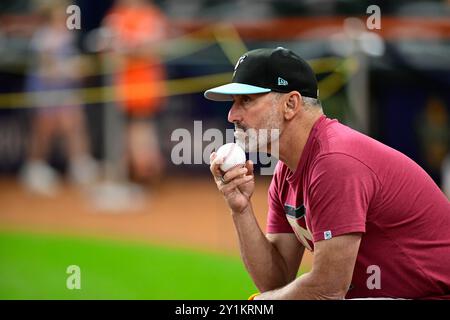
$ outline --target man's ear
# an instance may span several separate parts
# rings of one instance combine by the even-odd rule
[[[302,104],[302,98],[301,94],[297,91],[292,91],[286,95],[286,99],[284,105],[284,116],[286,120],[291,120],[299,111]]]

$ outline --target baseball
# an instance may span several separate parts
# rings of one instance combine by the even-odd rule
[[[244,166],[246,161],[246,156],[244,150],[239,146],[235,143],[227,143],[219,148],[217,151],[217,156],[223,158],[223,164],[220,165],[220,169],[225,172],[237,166]]]

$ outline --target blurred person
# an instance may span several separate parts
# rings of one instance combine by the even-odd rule
[[[434,96],[430,96],[426,101],[424,110],[419,115],[416,120],[416,130],[418,135],[420,150],[426,166],[431,175],[438,184],[445,185],[442,183],[441,170],[444,160],[444,159],[450,150],[450,138],[449,117],[446,105],[444,101],[438,97]]]
[[[154,118],[165,102],[166,88],[164,82],[166,78],[165,69],[159,58],[157,51],[161,41],[166,37],[167,23],[166,19],[162,12],[148,0],[118,0],[105,18],[103,25],[107,29],[110,36],[110,41],[108,45],[112,47],[114,66],[114,75],[113,79],[119,104],[127,122],[126,134],[127,154],[127,162],[130,170],[131,180],[142,183],[153,183],[158,181],[164,171],[164,162],[158,139],[157,128]]]
[[[41,7],[39,11],[43,19],[43,24],[35,33],[32,38],[31,44],[33,55],[32,67],[26,82],[26,89],[30,95],[30,104],[34,107],[31,128],[30,142],[27,158],[20,174],[21,181],[29,190],[39,193],[49,195],[54,194],[60,181],[57,171],[46,162],[51,150],[54,138],[63,138],[69,165],[69,176],[71,181],[79,185],[87,185],[95,180],[97,173],[97,163],[90,154],[84,114],[80,99],[75,91],[80,85],[80,62],[75,44],[75,33],[66,29],[66,3],[62,1],[52,1]]]
[[[235,66],[232,83],[206,90],[205,98],[218,101],[233,101],[227,120],[236,126],[235,136],[238,141],[245,141],[248,151],[271,150],[274,143],[279,145],[278,162],[268,192],[267,234],[262,232],[255,217],[251,200],[255,187],[253,162],[247,160],[246,167],[236,167],[224,173],[219,169],[224,160],[212,152],[210,170],[217,187],[228,205],[238,236],[243,261],[256,286],[261,292],[252,299],[368,299],[372,298],[395,299],[450,299],[450,203],[436,184],[422,168],[405,155],[324,115],[320,101],[316,77],[308,63],[288,49],[280,47],[274,49],[256,49],[244,54]],[[258,140],[256,146],[248,145],[250,128],[259,133],[263,130],[279,130],[279,135],[268,139]],[[305,248],[312,252],[314,256],[311,272],[297,276]]]

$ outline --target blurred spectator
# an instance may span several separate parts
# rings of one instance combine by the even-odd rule
[[[417,119],[417,130],[419,138],[419,144],[425,164],[425,167],[434,180],[444,188],[445,182],[440,179],[445,177],[441,172],[444,164],[444,160],[450,149],[450,140],[449,117],[445,102],[441,99],[435,96],[431,96],[427,101],[424,109]]]
[[[75,45],[75,33],[66,28],[66,4],[62,1],[52,1],[41,7],[39,11],[43,19],[42,25],[35,33],[31,42],[33,54],[32,66],[27,78],[26,88],[30,96],[30,105],[34,108],[31,129],[30,146],[27,158],[21,172],[21,181],[30,190],[42,194],[51,195],[55,192],[59,182],[58,174],[47,162],[54,138],[61,136],[64,140],[65,153],[67,154],[69,166],[69,174],[72,181],[81,185],[86,185],[96,179],[97,165],[89,152],[88,136],[86,132],[84,111],[79,97],[75,91],[80,85],[80,61]]]
[[[126,139],[128,163],[132,180],[143,183],[156,182],[160,177],[164,168],[164,163],[159,143],[154,115],[162,107],[166,93],[165,82],[166,76],[165,69],[158,57],[157,51],[161,41],[166,37],[167,23],[165,17],[159,9],[148,1],[144,0],[118,0],[105,18],[104,25],[112,37],[109,45],[113,48],[114,60],[114,82],[120,106],[127,119]]]

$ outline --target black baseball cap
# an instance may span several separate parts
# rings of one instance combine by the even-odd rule
[[[265,93],[273,91],[285,93],[296,90],[304,97],[318,98],[318,88],[316,76],[308,63],[292,51],[282,47],[278,47],[274,49],[257,49],[249,51],[240,57],[235,65],[232,82],[224,85],[207,90],[204,94],[206,99],[218,101],[232,101],[232,95]]]

